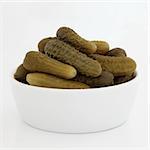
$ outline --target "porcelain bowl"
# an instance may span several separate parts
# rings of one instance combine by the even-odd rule
[[[24,121],[33,127],[44,130],[49,131],[65,133],[87,133],[108,130],[119,126],[128,120],[134,101],[136,97],[137,90],[138,84],[138,74],[135,78],[125,83],[113,86],[97,88],[87,89],[66,89],[46,88],[33,86],[22,83],[18,81],[13,78],[11,80],[13,94],[15,99],[18,110]]]

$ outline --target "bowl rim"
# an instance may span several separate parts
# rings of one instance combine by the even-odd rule
[[[123,86],[127,86],[128,84],[136,82],[139,76],[139,75],[138,71],[135,71],[135,77],[132,79],[126,82],[114,85],[108,86],[97,88],[80,89],[70,89],[54,88],[42,87],[30,85],[23,83],[15,79],[14,76],[15,71],[14,70],[11,76],[11,80],[17,85],[33,89],[42,90],[50,90],[57,91],[55,90],[60,91],[90,91],[101,90],[105,90],[114,88],[118,88]],[[13,81],[12,79],[13,77]]]

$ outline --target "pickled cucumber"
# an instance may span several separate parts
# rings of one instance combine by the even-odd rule
[[[111,56],[122,57],[126,57],[127,55],[124,49],[120,48],[115,48],[111,50],[106,53],[106,55]]]
[[[129,81],[135,77],[135,76],[134,72],[132,75],[124,76],[119,76],[114,78],[114,84],[119,84],[124,83],[128,81]]]
[[[70,79],[76,76],[77,72],[75,68],[67,64],[65,64],[52,58],[50,58],[40,52],[32,51],[31,51],[27,53],[25,58],[24,61],[23,66],[28,70],[32,72],[41,72],[55,75],[66,79]]]
[[[78,82],[64,79],[59,78],[55,76],[43,73],[29,73],[26,78],[27,82],[31,85],[43,87],[56,88],[74,89],[82,89],[89,88],[89,86],[83,83]]]
[[[95,60],[94,60],[86,55],[80,52],[73,47],[66,43],[57,39],[53,39],[49,41],[48,42],[45,46],[44,50],[45,54],[46,54],[50,57],[54,58],[58,60],[71,65],[75,67],[80,73],[85,75],[87,76],[96,77],[100,75],[102,70],[101,65]]]
[[[29,71],[24,68],[23,65],[22,63],[21,66],[20,64],[16,71],[14,75],[14,78],[19,81],[25,83],[26,83],[26,76],[28,72],[29,74]]]
[[[45,38],[41,40],[38,44],[38,48],[41,53],[44,53],[44,48],[47,42],[51,39],[55,39],[57,37],[47,37],[49,38]]]
[[[107,42],[103,41],[91,41],[96,44],[97,48],[96,53],[104,55],[105,54],[109,51],[109,44]]]
[[[59,39],[73,46],[77,49],[84,53],[87,53],[88,54],[96,52],[97,48],[96,44],[90,41],[86,40],[79,36],[76,32],[71,29],[67,27],[63,27],[59,28],[56,34],[57,34],[58,39]]]
[[[73,79],[76,81],[78,81],[86,84],[90,86],[91,87],[102,87],[111,85],[115,82],[113,81],[114,77],[112,73],[106,71],[102,71],[102,74],[98,77],[94,78],[90,77],[87,77],[83,75],[77,74],[77,76]]]
[[[103,70],[108,71],[112,73],[113,73],[114,76],[123,76],[130,75],[134,72],[136,68],[136,64],[134,60],[128,57],[119,57],[109,56],[105,56],[97,54],[92,54],[89,56],[97,60],[101,65]]]

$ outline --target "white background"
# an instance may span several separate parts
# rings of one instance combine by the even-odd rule
[[[3,88],[2,95],[3,93],[3,103],[0,115],[3,124],[0,124],[0,134],[1,136],[0,145],[6,147],[76,147],[116,146],[122,146],[126,147],[133,146],[147,146],[147,127],[148,119],[147,121],[148,114],[147,103],[147,89],[148,59],[147,55],[148,50],[147,45],[147,7],[146,3],[95,3],[78,3],[56,3],[11,3],[3,4],[2,14],[3,20],[2,19],[3,31],[3,35],[2,39],[3,49],[1,52],[2,56],[4,77],[2,82]],[[40,39],[49,36],[55,36],[56,30],[61,26],[68,26],[74,29],[84,37],[88,39],[102,39],[108,41],[110,44],[111,48],[116,47],[121,47],[126,49],[128,55],[136,60],[138,66],[139,80],[140,84],[139,89],[133,110],[130,117],[129,121],[121,127],[105,132],[90,134],[78,134],[74,135],[50,133],[37,130],[26,125],[21,119],[18,112],[11,92],[10,82],[12,73],[18,65],[22,62],[26,52],[30,50],[37,50],[37,44]]]

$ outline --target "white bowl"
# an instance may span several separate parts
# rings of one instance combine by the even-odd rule
[[[27,85],[17,81],[13,77],[12,82],[12,88],[14,97],[19,111],[24,121],[34,127],[48,131],[67,133],[85,133],[101,131],[111,129],[116,127],[122,124],[127,121],[136,95],[138,84],[137,76],[133,79],[125,83],[113,86],[99,88],[87,89],[63,89],[45,88]]]

